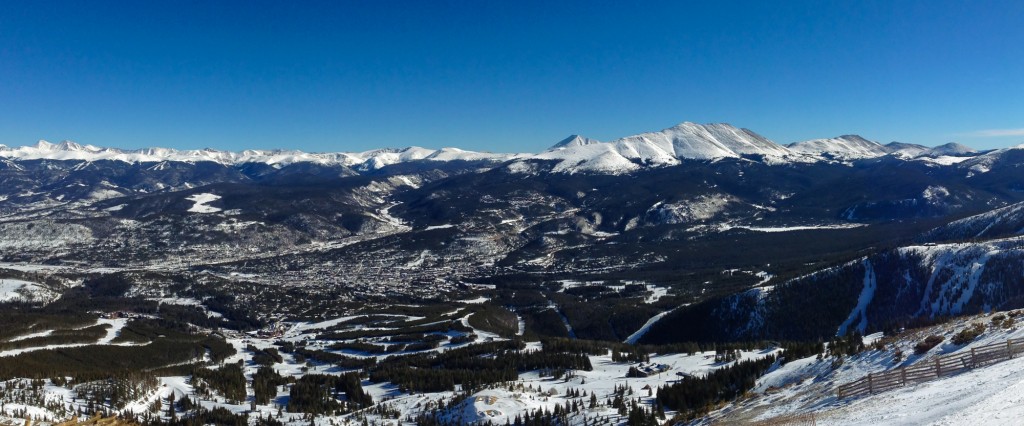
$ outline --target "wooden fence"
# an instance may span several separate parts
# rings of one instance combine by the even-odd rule
[[[1024,353],[1024,340],[1015,340],[1011,339],[1003,343],[999,343],[973,348],[968,352],[944,355],[931,359],[919,361],[913,365],[878,373],[870,373],[865,377],[853,382],[842,385],[837,388],[837,394],[839,398],[856,397],[885,391],[911,384],[932,380],[940,377],[952,375],[981,366],[992,364],[1008,360],[1019,354]]]

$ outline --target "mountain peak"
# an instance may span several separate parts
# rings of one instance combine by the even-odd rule
[[[930,149],[928,152],[929,155],[939,155],[960,156],[976,154],[977,150],[967,146],[958,143],[950,142]]]
[[[670,128],[672,129],[679,128],[697,128],[701,129],[720,128],[726,128],[739,129],[734,126],[728,123],[706,123],[702,124],[689,121],[684,121]]]
[[[836,139],[856,142],[864,144],[875,145],[882,145],[877,142],[871,141],[859,135],[855,134],[847,134],[843,135],[837,137]]]
[[[684,128],[703,128],[713,126],[715,125],[715,123],[701,124],[689,121],[685,121],[673,126],[669,129]]]
[[[99,151],[99,148],[89,145],[84,146],[68,139],[55,144],[41,139],[34,145],[26,146],[26,148],[31,148],[43,152],[66,151]]]
[[[676,165],[686,160],[713,160],[725,158],[737,158],[749,155],[760,157],[773,163],[780,159],[794,157],[789,150],[749,130],[737,128],[727,123],[703,124],[684,122],[660,131],[643,133],[607,142],[602,142],[576,135],[570,136],[546,151],[531,158],[543,160],[558,160],[557,165],[552,170],[556,172],[585,172],[624,173],[644,168]],[[524,171],[530,167],[521,167]]]
[[[855,159],[879,157],[888,154],[888,149],[880,143],[866,139],[858,135],[848,134],[832,138],[818,139],[792,143],[786,146],[796,152],[815,155],[823,155],[841,159]]]
[[[582,136],[574,134],[560,141],[547,150],[554,150],[597,144],[601,143],[600,141]]]
[[[75,151],[84,150],[83,146],[79,144],[69,140],[65,140],[56,145],[57,149],[68,151]]]
[[[885,149],[891,154],[897,156],[908,158],[912,158],[917,157],[923,153],[927,152],[930,148],[923,145],[899,142],[894,141],[884,145]]]

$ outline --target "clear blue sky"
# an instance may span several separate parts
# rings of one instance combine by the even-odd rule
[[[12,1],[0,2],[0,144],[25,145],[42,138],[127,148],[158,146],[181,148],[295,148],[310,151],[348,151],[412,145],[498,151],[539,151],[573,132],[604,140],[672,126],[682,121],[725,122],[752,129],[780,143],[852,133],[883,142],[894,140],[932,145],[956,140],[982,149],[1024,143],[1024,1],[675,1],[663,2],[537,1],[237,1]]]

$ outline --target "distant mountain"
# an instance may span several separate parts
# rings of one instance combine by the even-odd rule
[[[877,142],[871,141],[857,135],[845,135],[834,138],[818,139],[793,143],[786,146],[792,151],[806,154],[827,156],[826,157],[844,160],[879,157],[887,154],[891,151]]]
[[[931,148],[918,155],[930,156],[934,157],[941,156],[969,156],[977,154],[979,152],[971,148],[962,144],[952,143],[949,143]]]
[[[684,160],[708,160],[754,156],[769,162],[799,161],[798,156],[787,149],[750,130],[737,128],[728,124],[699,124],[686,122],[658,132],[650,132],[602,143],[589,139],[571,137],[555,145],[552,149],[521,160],[510,168],[515,171],[533,170],[525,164],[536,160],[551,161],[555,163],[551,171],[569,173],[586,172],[609,173],[626,173],[644,168],[678,165]]]
[[[975,176],[1006,167],[1015,168],[1024,160],[1024,144],[1013,147],[1000,149],[986,152],[970,157],[958,164],[958,167],[968,169],[968,176]]]
[[[842,324],[860,326],[860,318],[852,314],[871,267],[881,295],[906,275],[923,276],[932,266],[953,264],[920,256],[931,249],[892,253],[893,248],[975,238],[1003,238],[1024,228],[1014,207],[950,224],[954,220],[1024,202],[1024,146],[982,153],[951,145],[934,149],[908,144],[882,145],[854,135],[781,146],[751,131],[724,124],[683,123],[667,129],[604,142],[575,135],[538,154],[501,154],[415,147],[350,153],[305,153],[298,151],[124,150],[68,143],[0,148],[0,261],[116,268],[181,268],[229,277],[233,274],[288,278],[292,284],[329,277],[343,283],[409,296],[424,284],[446,288],[460,282],[491,285],[514,292],[543,283],[552,298],[524,297],[496,302],[500,307],[520,303],[527,325],[548,314],[562,327],[556,304],[578,338],[623,341],[656,315],[665,314],[644,339],[667,341],[813,337],[834,334]],[[672,288],[671,298],[655,302],[639,297],[598,314],[590,310],[591,296],[607,292],[596,284],[575,288],[577,282],[609,282],[661,284]],[[1011,268],[1017,247],[1000,243],[966,252],[951,244],[935,254],[978,261],[995,249],[1008,254],[986,262],[983,284],[993,286],[1003,277],[1021,277]],[[881,327],[905,315],[916,316],[920,293],[911,312],[903,302],[877,304],[896,313],[868,312],[867,328]],[[705,325],[718,316],[748,334],[719,332]],[[924,315],[966,312],[975,304],[945,305]],[[759,312],[720,308],[744,304],[766,308]],[[935,282],[952,289],[956,277],[942,275]],[[1009,303],[1007,298],[986,296],[977,303]],[[631,294],[642,289],[627,283],[614,293]],[[938,227],[946,232],[929,240],[922,235]],[[776,294],[752,287],[778,284]],[[821,313],[819,318],[793,316],[794,312]],[[813,292],[814,306],[799,305]],[[827,269],[815,280],[799,278]],[[971,265],[956,262],[956,275]],[[569,281],[562,294],[553,286]],[[706,331],[716,335],[675,335]]]
[[[894,141],[884,145],[889,154],[907,157],[911,158],[916,157],[929,150],[929,147],[917,144],[903,143]]]
[[[550,148],[549,151],[558,150],[602,143],[600,141],[578,135],[572,135],[567,138],[557,143]]]
[[[180,150],[165,148],[151,148],[128,150],[82,145],[69,141],[56,144],[41,140],[34,145],[18,147],[0,146],[0,157],[21,160],[61,160],[96,161],[107,160],[134,163],[144,163],[168,161],[193,163],[200,162],[212,162],[227,165],[258,163],[281,167],[299,163],[311,163],[325,165],[338,165],[363,170],[374,170],[398,163],[416,161],[474,161],[501,162],[518,157],[514,154],[497,154],[466,151],[455,148],[445,148],[437,150],[415,147],[400,149],[381,149],[355,153],[310,153],[294,150],[246,150],[238,152],[222,151],[210,149],[194,150]]]
[[[906,160],[923,159],[948,165],[979,155],[974,149],[953,143],[933,148],[895,142],[885,145],[854,135],[797,142],[785,146],[777,144],[753,131],[722,123],[706,124],[686,122],[660,131],[644,133],[605,142],[573,134],[539,154],[522,154],[475,152],[454,148],[430,149],[415,146],[399,149],[381,149],[361,152],[308,153],[295,150],[247,150],[236,152],[209,149],[195,150],[180,150],[164,148],[150,148],[131,150],[82,145],[67,140],[57,144],[41,141],[34,145],[15,147],[0,145],[0,157],[16,161],[37,160],[59,160],[93,162],[106,160],[130,163],[151,163],[170,162],[193,163],[210,162],[228,166],[261,164],[279,169],[300,164],[348,168],[357,173],[375,173],[385,168],[398,165],[452,163],[492,166],[507,165],[507,170],[519,173],[538,172],[620,174],[646,169],[679,165],[685,161],[713,161],[729,158],[738,158],[770,164],[829,162],[846,162],[892,155]]]

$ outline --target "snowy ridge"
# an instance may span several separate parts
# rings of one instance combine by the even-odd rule
[[[885,149],[892,155],[908,158],[912,158],[920,156],[930,150],[931,148],[922,145],[896,142],[891,142],[884,145]]]
[[[890,153],[889,149],[879,143],[868,140],[856,135],[846,135],[835,138],[819,139],[793,143],[787,146],[792,151],[806,154],[819,155],[827,155],[839,159],[855,159],[879,157]]]
[[[928,149],[920,154],[919,155],[932,157],[947,156],[970,156],[978,153],[975,149],[956,143],[948,143]]]
[[[62,160],[95,161],[107,160],[134,163],[156,163],[165,161],[182,162],[212,162],[229,165],[256,163],[283,166],[298,163],[311,163],[325,165],[338,165],[366,170],[373,170],[397,163],[422,160],[431,161],[482,161],[501,162],[520,157],[520,154],[500,154],[466,151],[455,148],[444,148],[437,150],[415,147],[400,149],[383,149],[354,153],[341,152],[335,153],[310,153],[294,150],[247,150],[236,152],[207,149],[197,150],[180,150],[165,148],[149,148],[129,150],[82,145],[69,141],[56,144],[41,140],[34,145],[16,147],[0,146],[0,157],[18,160]]]
[[[763,156],[768,161],[780,162],[791,161],[810,161],[748,129],[741,129],[725,123],[703,125],[690,122],[686,122],[658,132],[650,132],[602,143],[580,137],[571,137],[558,143],[552,149],[532,157],[537,160],[557,160],[553,172],[595,172],[620,173],[633,171],[641,168],[677,165],[683,160],[711,160],[723,158],[738,158],[745,155]]]
[[[960,167],[968,169],[968,177],[975,175],[989,172],[993,167],[1006,157],[1016,155],[1019,159],[1019,155],[1024,154],[1024,144],[1011,147],[989,151],[973,157],[964,162],[960,163]]]
[[[165,148],[150,148],[131,150],[83,145],[68,141],[55,144],[41,140],[34,145],[15,147],[0,145],[0,158],[15,160],[34,160],[119,161],[132,163],[187,162],[214,162],[227,165],[258,163],[280,166],[302,163],[345,166],[364,171],[375,170],[394,164],[413,161],[466,161],[498,163],[512,162],[508,170],[520,173],[536,171],[527,161],[554,161],[553,172],[569,173],[584,172],[609,173],[626,173],[646,168],[677,165],[686,160],[712,161],[727,158],[745,158],[770,164],[844,161],[892,155],[904,159],[929,158],[947,158],[941,163],[958,163],[948,158],[969,158],[978,155],[973,149],[952,143],[933,148],[910,144],[892,143],[885,145],[854,135],[792,143],[786,146],[778,144],[752,131],[723,123],[705,124],[685,122],[660,131],[643,133],[605,142],[573,134],[545,151],[537,154],[494,153],[468,151],[455,148],[430,149],[413,146],[401,149],[382,149],[360,152],[307,153],[295,150],[246,150],[237,152],[208,149],[196,150],[180,150]]]
[[[565,173],[589,172],[604,173],[628,173],[646,168],[678,165],[684,160],[712,161],[727,158],[746,158],[771,164],[848,161],[889,155],[906,160],[924,160],[943,165],[953,165],[977,154],[973,149],[957,144],[947,144],[935,148],[895,142],[885,145],[854,135],[797,142],[786,146],[780,145],[752,131],[723,123],[703,124],[686,122],[658,132],[650,132],[606,142],[574,135],[556,144],[548,150],[537,155],[521,158],[508,168],[514,172],[533,172],[534,168],[528,166],[525,160],[546,160],[556,162],[551,171]]]
[[[597,144],[602,142],[595,139],[585,137],[578,135],[572,135],[567,138],[557,143],[550,148],[549,151],[576,147]]]
[[[1024,202],[1014,204],[983,213],[954,221],[948,224],[930,231],[927,236],[931,240],[957,239],[995,237],[1018,234],[1024,234]]]

